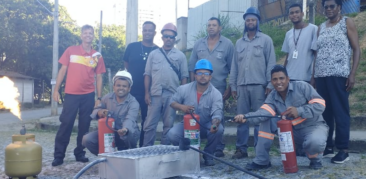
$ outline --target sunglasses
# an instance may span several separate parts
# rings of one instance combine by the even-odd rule
[[[166,38],[175,39],[176,36],[167,35],[163,35],[163,38]]]
[[[324,6],[324,8],[325,10],[330,9],[331,10],[336,9],[334,8],[338,5],[332,4],[334,5],[331,5],[327,6],[329,5]]]
[[[212,74],[209,72],[197,72],[196,75],[201,76],[206,75],[204,76],[209,76]]]

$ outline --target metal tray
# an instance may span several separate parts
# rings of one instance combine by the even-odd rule
[[[185,174],[191,174],[198,173],[200,169],[199,153],[192,150],[183,151],[179,150],[179,147],[162,145],[156,145],[142,148],[133,149],[111,153],[105,153],[97,155],[100,158],[106,158],[107,161],[99,164],[99,176],[104,179],[159,179],[182,175]]]

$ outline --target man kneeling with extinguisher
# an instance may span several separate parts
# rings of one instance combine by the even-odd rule
[[[194,71],[196,80],[188,84],[178,87],[177,92],[173,96],[170,106],[176,110],[180,110],[187,114],[188,114],[192,111],[199,115],[200,130],[199,131],[201,138],[207,138],[207,143],[203,151],[213,155],[220,140],[223,134],[223,127],[220,123],[223,115],[223,103],[221,94],[210,82],[212,72],[213,74],[212,64],[207,59],[202,59],[198,61],[197,60]],[[173,145],[179,145],[179,141],[184,138],[183,120],[182,122],[174,125],[168,132],[168,137]],[[205,165],[210,166],[215,164],[212,158],[204,155]]]
[[[269,152],[272,143],[274,138],[274,134],[277,130],[277,121],[281,119],[276,118],[262,117],[250,118],[250,116],[265,115],[275,116],[276,114],[281,114],[283,119],[284,118],[291,120],[292,124],[295,146],[300,146],[310,160],[310,169],[318,169],[322,168],[322,152],[324,151],[328,134],[328,127],[323,119],[322,114],[325,109],[325,102],[322,98],[310,84],[300,81],[290,81],[285,67],[281,65],[275,65],[271,71],[271,82],[275,89],[268,95],[263,105],[256,111],[244,115],[242,114],[235,116],[235,122],[243,123],[248,122],[251,124],[260,124],[257,144],[255,148],[256,156],[253,160],[253,162],[247,164],[246,169],[251,170],[255,170],[268,168],[271,166]]]
[[[106,95],[102,98],[100,103],[94,110],[91,115],[92,119],[96,119],[105,118],[109,113],[114,120],[114,129],[118,132],[114,132],[115,147],[116,146],[118,150],[123,150],[131,148],[136,148],[137,142],[139,138],[140,132],[139,128],[137,124],[137,119],[138,115],[139,105],[138,101],[130,94],[130,90],[133,83],[132,78],[130,73],[126,71],[119,71],[113,78],[113,92]],[[92,154],[98,155],[99,142],[98,141],[98,131],[93,131],[83,136],[82,145],[86,147]]]

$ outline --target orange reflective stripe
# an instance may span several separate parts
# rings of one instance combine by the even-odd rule
[[[271,113],[272,116],[275,116],[276,113],[275,112],[269,105],[265,104],[261,106],[261,108],[266,110],[270,113]]]
[[[303,118],[299,117],[293,120],[292,121],[292,125],[294,126],[299,124],[306,120],[306,118]]]
[[[309,104],[318,103],[324,105],[322,106],[327,106],[325,104],[325,100],[318,98],[314,98],[316,99],[313,99],[308,102]]]
[[[258,132],[258,137],[261,137],[266,138],[272,140],[274,139],[274,134],[261,131]]]

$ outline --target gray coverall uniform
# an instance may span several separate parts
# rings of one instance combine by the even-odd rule
[[[291,119],[293,127],[293,134],[295,146],[299,146],[309,155],[320,154],[315,158],[309,160],[319,160],[323,157],[320,153],[324,151],[328,134],[328,127],[323,119],[322,114],[325,109],[325,102],[310,84],[302,81],[290,81],[285,101],[284,102],[278,92],[274,90],[269,94],[264,103],[256,112],[245,114],[246,117],[257,115],[273,115],[280,114],[286,111],[287,108],[291,106],[296,107],[299,117],[295,119]],[[261,165],[266,165],[270,162],[269,151],[274,138],[274,134],[277,130],[277,122],[279,119],[264,117],[259,117],[257,118],[249,118],[248,121],[251,124],[260,124],[257,147],[255,148],[256,152],[256,156],[253,160],[254,163]]]
[[[197,85],[196,81],[183,85],[178,88],[172,99],[171,103],[175,102],[181,104],[190,106],[194,106],[195,112],[197,114],[200,116],[200,123],[204,125],[207,128],[211,128],[212,124],[212,119],[217,119],[222,120],[223,112],[223,107],[222,98],[219,91],[210,84],[206,91],[201,95],[199,102],[197,102]],[[200,134],[201,138],[207,138],[207,143],[203,151],[213,155],[216,149],[216,147],[219,143],[222,137],[223,133],[223,128],[222,124],[220,124],[216,133],[210,133],[210,131],[204,128],[200,127]],[[168,136],[173,145],[179,145],[179,141],[184,137],[183,123],[183,122],[174,125],[168,132]],[[205,160],[209,159],[209,157],[204,156]]]
[[[223,95],[227,87],[227,78],[230,71],[233,56],[234,46],[232,42],[221,34],[219,40],[215,46],[212,51],[210,51],[208,45],[207,41],[208,37],[200,38],[195,44],[192,51],[188,65],[188,68],[190,72],[194,71],[195,65],[197,61],[202,59],[206,59],[210,61],[213,67],[212,79],[210,81],[213,86],[220,91],[221,95]],[[225,146],[222,139],[217,147],[217,150],[224,150]],[[224,120],[222,120],[222,125],[224,125]]]
[[[147,62],[144,75],[147,75],[151,77],[151,84],[150,89],[151,103],[148,107],[147,117],[146,118],[143,129],[145,133],[144,138],[143,146],[150,146],[154,145],[156,134],[156,129],[162,113],[163,117],[163,131],[161,140],[161,144],[166,145],[170,144],[169,140],[166,136],[167,132],[173,125],[174,120],[176,115],[174,109],[170,107],[170,101],[172,96],[180,84],[180,80],[188,78],[187,60],[184,54],[176,48],[172,48],[170,52],[166,55],[169,59],[172,64],[178,69],[181,75],[181,79],[178,78],[178,76],[175,72],[171,67],[162,53],[159,49],[152,51],[149,56]]]
[[[136,148],[137,142],[140,136],[140,131],[137,122],[138,115],[139,109],[139,104],[135,98],[131,95],[130,93],[122,103],[118,103],[116,99],[115,93],[112,92],[106,95],[102,98],[101,102],[93,111],[91,115],[90,115],[92,119],[97,119],[98,115],[98,111],[102,109],[106,109],[112,113],[112,118],[115,118],[114,127],[116,130],[124,128],[128,128],[128,133],[120,138],[119,134],[115,131],[115,143],[118,150],[122,150],[132,148]],[[93,154],[97,155],[99,151],[98,138],[98,131],[93,131],[83,136],[82,145],[86,147]]]
[[[276,58],[272,39],[267,35],[260,32],[257,32],[255,36],[251,41],[248,37],[246,32],[243,37],[236,42],[234,54],[234,59],[231,68],[229,82],[232,91],[237,91],[237,114],[244,114],[252,111],[256,111],[263,103],[265,99],[265,92],[266,88],[273,88],[270,82],[271,78],[271,70],[276,62]],[[247,152],[248,145],[247,144],[249,136],[249,127],[248,123],[238,125],[237,130],[237,136],[236,148],[241,150],[243,152]],[[258,138],[258,126],[255,126],[255,131],[254,136],[255,142],[254,146],[256,146],[256,142]]]

